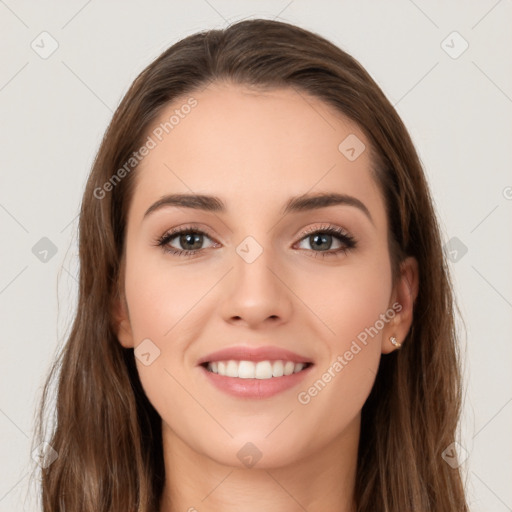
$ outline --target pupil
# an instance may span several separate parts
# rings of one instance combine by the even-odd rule
[[[191,247],[187,248],[187,250],[194,249],[200,249],[202,244],[202,235],[198,233],[193,233],[195,234],[190,234],[182,235],[180,238],[180,243],[182,247],[188,244],[192,244],[193,245],[195,241],[198,245],[195,247]]]
[[[333,235],[325,234],[316,234],[311,237],[310,237],[313,241],[312,246],[315,246],[319,248],[322,248],[329,249],[332,236]],[[321,244],[325,244],[329,247],[320,247],[323,245]]]

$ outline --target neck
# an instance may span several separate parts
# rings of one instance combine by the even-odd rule
[[[160,512],[198,512],[215,511],[230,512],[234,511],[255,512],[263,510],[271,512],[300,512],[318,510],[328,510],[334,512],[355,512],[354,493],[360,423],[360,416],[340,436],[313,453],[278,467],[268,467],[257,465],[252,468],[233,467],[218,463],[206,455],[195,451],[172,432],[166,423],[162,422],[162,429],[166,482],[161,501]]]

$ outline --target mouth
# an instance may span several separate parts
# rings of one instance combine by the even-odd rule
[[[311,372],[314,365],[313,361],[309,358],[278,347],[266,346],[253,348],[248,346],[239,346],[226,348],[203,357],[197,363],[205,379],[205,386],[213,385],[213,387],[233,397],[247,399],[259,399],[268,398],[297,386]]]
[[[241,360],[225,360],[223,361],[214,361],[202,363],[201,366],[209,372],[225,377],[244,379],[252,379],[267,380],[280,378],[301,372],[310,367],[313,363],[307,362],[304,363],[287,360],[265,360],[261,361]]]

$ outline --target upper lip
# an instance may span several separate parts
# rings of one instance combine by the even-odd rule
[[[240,345],[238,346],[228,347],[211,353],[199,359],[198,366],[209,362],[235,360],[242,361],[242,360],[258,362],[268,360],[276,361],[277,360],[292,361],[296,363],[312,363],[311,359],[298,354],[292,351],[275,346],[269,346],[253,347]]]

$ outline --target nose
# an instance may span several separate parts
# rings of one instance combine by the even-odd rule
[[[288,321],[292,311],[292,300],[293,294],[289,287],[283,266],[279,264],[274,253],[270,248],[264,247],[249,236],[245,241],[238,246],[233,257],[233,269],[226,278],[226,288],[222,300],[221,310],[224,320],[231,323],[243,323],[248,327],[254,329],[266,324],[277,325]]]

